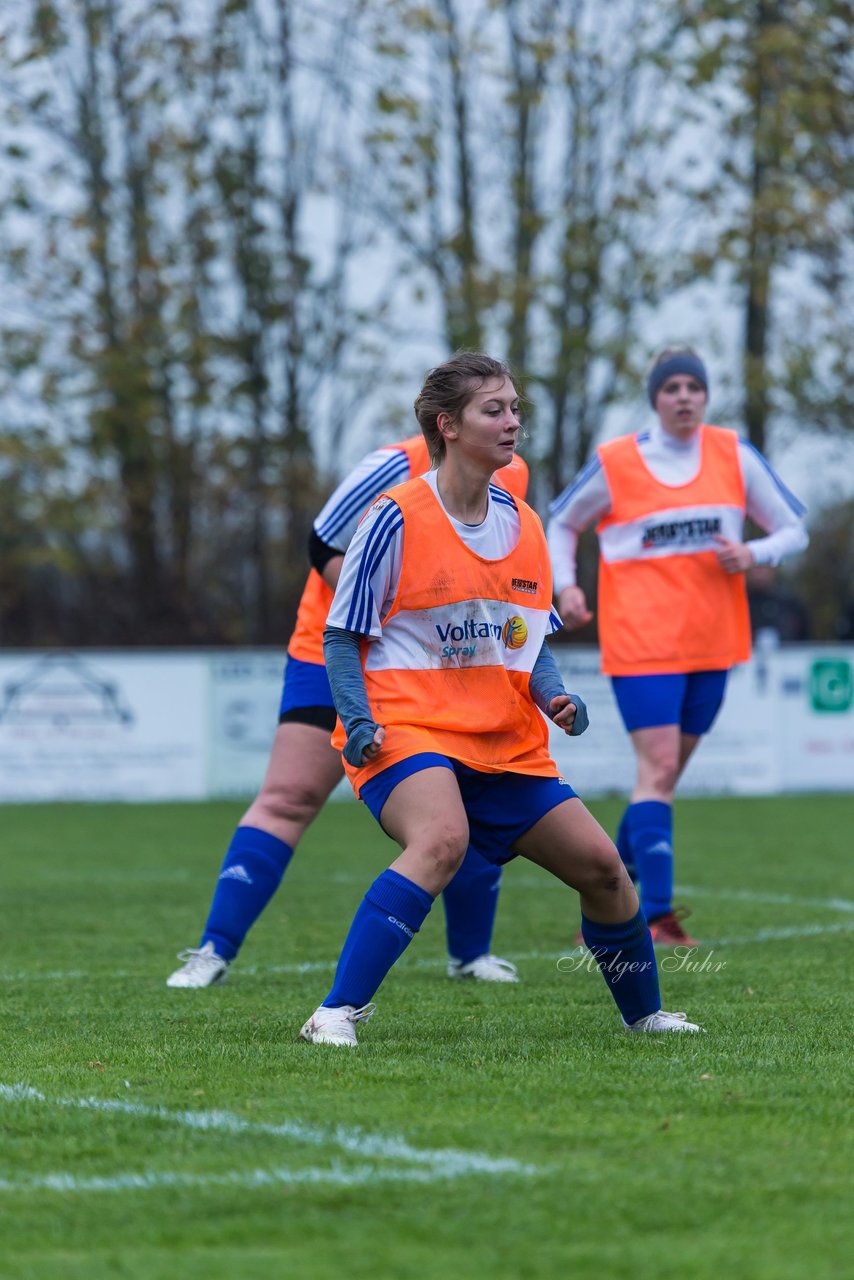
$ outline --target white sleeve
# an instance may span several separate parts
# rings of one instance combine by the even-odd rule
[[[314,531],[324,543],[343,552],[348,546],[363,514],[382,492],[409,479],[409,460],[406,452],[398,448],[381,448],[364,457],[335,490],[314,521]]]
[[[372,638],[379,638],[382,633],[381,621],[393,602],[399,581],[403,547],[403,516],[397,504],[388,498],[381,498],[368,511],[356,530],[345,554],[337,586],[327,620],[329,626],[356,632]]]
[[[768,536],[751,540],[748,545],[757,564],[777,565],[785,558],[806,548],[809,540],[803,521],[805,507],[785,485],[762,454],[747,441],[739,440],[739,453],[745,485],[747,515],[768,532]]]
[[[597,454],[578,474],[574,480],[550,505],[550,517],[547,529],[547,537],[552,564],[555,594],[576,583],[576,551],[579,534],[611,511],[611,497],[604,471]]]

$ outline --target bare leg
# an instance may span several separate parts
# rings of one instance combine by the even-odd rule
[[[261,790],[237,825],[259,828],[294,848],[304,832],[317,815],[343,776],[340,754],[331,746],[329,733],[323,728],[292,722],[287,722],[278,726]]]
[[[678,781],[701,738],[697,735],[689,735],[681,732],[678,725],[672,724],[635,730],[630,734],[636,757],[636,781],[631,797],[631,803],[653,799],[670,805]]]
[[[412,881],[435,897],[451,879],[461,862],[468,844],[468,823],[455,776],[451,770],[441,766],[421,771],[406,778],[394,788],[381,813],[382,826],[401,846],[402,852],[389,868]]]
[[[638,900],[636,892],[611,839],[578,798],[572,798],[549,811],[516,843],[517,852],[548,870],[559,879],[579,892],[583,914],[590,920],[606,923],[618,923],[631,919],[638,912]]]

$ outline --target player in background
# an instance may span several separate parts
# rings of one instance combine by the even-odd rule
[[[807,545],[802,506],[754,447],[731,430],[704,424],[709,382],[703,362],[690,347],[662,351],[648,376],[648,398],[659,419],[647,429],[606,442],[552,505],[548,533],[559,612],[567,629],[582,626],[592,618],[583,590],[576,583],[576,549],[579,533],[595,523],[600,549],[598,603],[602,671],[611,677],[617,704],[636,754],[636,781],[615,839],[622,858],[641,888],[641,902],[656,943],[694,945],[680,923],[685,909],[673,909],[672,801],[677,782],[702,736],[709,731],[722,703],[729,668],[750,658],[751,640],[744,572],[753,564],[774,565]],[[744,542],[744,517],[751,517],[769,536]]]
[[[223,981],[246,936],[276,892],[298,842],[343,776],[340,753],[329,743],[336,717],[324,664],[322,633],[345,551],[365,510],[383,490],[430,469],[430,461],[424,437],[419,435],[368,454],[338,486],[314,522],[309,549],[312,566],[301,600],[295,629],[288,646],[278,726],[261,790],[237,825],[221,868],[199,947],[178,954],[184,964],[167,978],[168,987],[203,988]],[[449,952],[448,976],[499,982],[517,982],[516,966],[489,951],[502,871],[470,849],[458,873],[443,894]],[[506,487],[523,498],[527,490],[528,467],[516,456],[501,478]]]
[[[580,891],[585,935],[629,1031],[697,1031],[684,1015],[662,1012],[653,945],[632,884],[612,842],[576,796],[548,754],[547,715],[567,733],[580,734],[588,722],[582,700],[565,692],[545,639],[561,623],[553,612],[551,574],[545,535],[536,513],[490,481],[513,460],[519,426],[518,399],[507,367],[485,355],[464,351],[429,373],[414,407],[436,468],[391,490],[368,511],[347,551],[323,639],[327,667],[341,723],[335,731],[353,787],[402,852],[369,888],[350,927],[330,993],[299,1032],[310,1043],[355,1047],[356,1025],[373,1014],[369,1002],[461,864],[469,841],[498,865],[520,853]]]

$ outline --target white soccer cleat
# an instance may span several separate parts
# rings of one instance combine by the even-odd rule
[[[310,1043],[352,1047],[358,1047],[355,1026],[357,1022],[368,1021],[373,1015],[377,1006],[370,1003],[360,1008],[348,1005],[332,1008],[320,1006],[302,1027],[299,1033],[300,1038]]]
[[[660,1010],[629,1024],[624,1023],[625,1030],[632,1033],[689,1032],[704,1032],[704,1028],[687,1020],[687,1015],[683,1012],[668,1012]]]
[[[454,959],[448,960],[447,973],[448,978],[471,978],[482,981],[508,983],[515,983],[519,981],[516,966],[509,961],[491,954],[484,954],[465,964]]]
[[[208,942],[202,948],[186,950],[178,953],[178,959],[186,962],[166,979],[166,986],[173,988],[203,989],[225,981],[229,965],[227,961],[216,953],[212,942]]]

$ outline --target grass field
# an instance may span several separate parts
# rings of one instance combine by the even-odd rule
[[[238,805],[8,806],[1,809],[4,883],[0,1100],[0,1276],[5,1280],[215,1280],[454,1277],[780,1280],[848,1275],[854,1244],[850,1223],[852,887],[853,796],[749,800],[685,800],[677,805],[679,899],[691,903],[705,968],[662,973],[665,1007],[683,1009],[709,1029],[705,1036],[626,1037],[599,975],[557,969],[577,927],[577,899],[538,870],[518,860],[505,873],[494,949],[518,962],[523,981],[516,987],[450,982],[444,977],[442,915],[438,909],[383,988],[358,1051],[319,1049],[296,1041],[297,1029],[326,992],[342,937],[364,888],[394,851],[357,805],[332,805],[318,820],[224,986],[201,992],[169,991],[163,983],[181,946],[195,945]],[[590,806],[612,830],[616,802]]]

